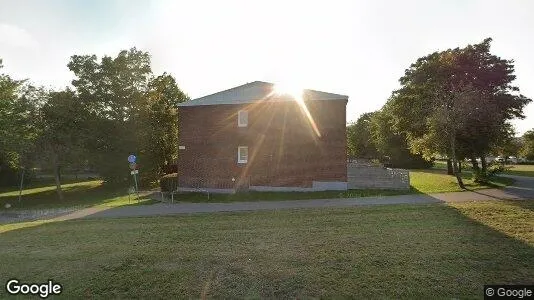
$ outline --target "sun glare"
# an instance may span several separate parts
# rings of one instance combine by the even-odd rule
[[[291,97],[298,101],[303,101],[303,89],[298,87],[294,85],[286,84],[279,83],[274,85],[273,90],[274,93],[280,95],[286,95]]]
[[[273,93],[279,95],[285,96],[289,96],[295,100],[298,104],[301,110],[308,121],[311,128],[314,133],[319,137],[321,137],[321,134],[307,106],[304,100],[304,90],[295,85],[283,84],[275,84],[273,88]]]

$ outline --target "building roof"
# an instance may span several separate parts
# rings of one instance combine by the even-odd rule
[[[244,104],[262,101],[287,101],[294,100],[289,96],[280,95],[273,93],[274,84],[260,81],[255,81],[226,90],[178,104],[178,106],[192,106],[209,105],[232,104]],[[303,90],[303,100],[322,100],[326,101],[341,100],[348,100],[348,96],[312,90],[307,89]]]

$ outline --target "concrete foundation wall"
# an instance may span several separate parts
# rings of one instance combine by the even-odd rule
[[[262,186],[251,186],[247,189],[250,191],[269,192],[313,192],[317,191],[338,190],[342,191],[347,189],[348,185],[347,182],[329,182],[313,181],[312,187],[284,187]],[[226,188],[227,189],[207,188],[187,188],[181,187],[177,189],[182,192],[199,192],[220,193],[224,193],[228,194],[235,193],[237,190]]]
[[[248,190],[255,191],[266,191],[287,192],[313,192],[317,191],[338,190],[347,190],[348,185],[347,182],[332,182],[312,181],[312,187],[283,187],[261,186],[250,186]]]

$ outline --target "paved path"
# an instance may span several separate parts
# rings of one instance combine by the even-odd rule
[[[345,207],[375,205],[398,204],[415,204],[495,200],[511,200],[534,199],[534,177],[510,176],[517,181],[511,186],[501,189],[488,189],[472,191],[431,194],[417,194],[393,196],[387,196],[356,198],[318,199],[310,200],[270,201],[246,202],[218,203],[178,203],[174,204],[160,203],[152,205],[128,206],[107,209],[83,215],[87,218],[130,217],[151,216],[198,213],[239,211],[270,210],[297,208]]]

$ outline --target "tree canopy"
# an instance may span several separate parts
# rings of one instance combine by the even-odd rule
[[[347,133],[348,155],[350,159],[354,158],[377,159],[390,166],[402,168],[423,168],[428,167],[432,164],[429,160],[425,160],[421,155],[411,153],[407,144],[405,135],[391,131],[391,118],[386,106],[379,111],[362,114],[355,123],[351,124],[347,128]]]
[[[532,100],[518,93],[519,89],[511,84],[515,78],[513,61],[504,59],[490,53],[491,39],[485,39],[483,42],[463,48],[457,48],[433,53],[419,59],[406,70],[404,75],[400,80],[401,88],[393,92],[387,104],[393,117],[393,126],[395,131],[405,133],[412,152],[422,154],[426,157],[432,157],[438,154],[446,155],[453,159],[482,157],[485,172],[485,156],[494,148],[504,143],[512,133],[509,121],[515,118],[524,118],[523,108]]]
[[[122,182],[128,179],[128,165],[126,159],[129,154],[137,154],[140,168],[144,169],[143,176],[144,180],[152,181],[162,174],[163,166],[172,162],[176,158],[177,124],[176,104],[189,99],[178,87],[174,78],[169,73],[154,77],[150,65],[150,54],[133,48],[127,51],[123,50],[114,58],[105,55],[100,61],[95,55],[72,56],[68,66],[77,78],[72,83],[79,100],[88,117],[84,127],[88,129],[85,133],[85,148],[89,150],[91,160],[99,173],[107,182]]]
[[[516,153],[518,149],[517,141],[513,139],[514,131],[510,121],[516,118],[524,118],[523,109],[532,100],[519,93],[519,87],[512,85],[515,78],[513,60],[504,59],[490,52],[491,39],[489,38],[477,44],[432,53],[418,59],[408,68],[399,80],[401,87],[394,91],[380,111],[362,115],[356,123],[350,125],[347,131],[349,156],[365,156],[372,152],[369,146],[374,145],[378,154],[393,157],[406,157],[402,151],[412,152],[413,158],[424,157],[427,161],[438,156],[445,156],[453,160],[453,168],[458,178],[458,182],[462,186],[458,165],[458,161],[465,158],[470,159],[477,174],[483,179],[487,171],[485,156],[491,153]],[[481,158],[482,166],[479,170],[477,159]],[[530,152],[524,149],[523,153]]]
[[[179,88],[173,76],[169,74],[156,75],[152,73],[149,53],[133,49],[120,51],[116,57],[105,56],[100,59],[95,55],[73,55],[67,66],[75,75],[71,88],[52,90],[32,86],[25,80],[15,80],[5,74],[0,74],[0,165],[0,178],[7,177],[16,179],[18,170],[26,166],[46,168],[54,171],[59,194],[61,199],[60,180],[60,170],[65,167],[77,169],[90,167],[96,170],[106,183],[124,183],[129,180],[128,155],[137,154],[143,184],[149,184],[161,176],[166,165],[173,164],[177,157],[178,121],[177,104],[190,98]]]

